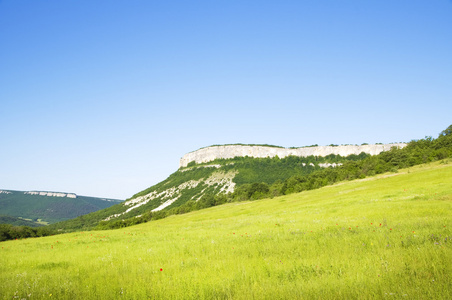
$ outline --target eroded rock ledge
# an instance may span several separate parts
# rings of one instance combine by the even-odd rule
[[[218,159],[228,159],[236,157],[242,157],[246,156],[259,158],[272,157],[277,156],[281,158],[292,155],[305,157],[313,155],[314,156],[326,156],[332,154],[346,156],[353,154],[357,155],[363,152],[372,155],[376,155],[384,151],[388,151],[393,147],[402,148],[406,146],[406,143],[395,143],[393,144],[353,145],[329,146],[304,147],[300,148],[283,148],[267,146],[226,145],[224,146],[213,146],[200,149],[196,151],[185,154],[180,160],[180,167],[186,167],[189,163],[193,161],[197,163],[204,163]]]

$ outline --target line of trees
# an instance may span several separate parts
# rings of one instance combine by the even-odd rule
[[[0,241],[19,239],[33,237],[38,237],[49,236],[55,233],[46,227],[38,227],[20,226],[16,226],[8,224],[0,224]]]

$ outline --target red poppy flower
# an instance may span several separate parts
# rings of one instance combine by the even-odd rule
[[[160,271],[163,271],[162,267],[161,269],[160,267]]]

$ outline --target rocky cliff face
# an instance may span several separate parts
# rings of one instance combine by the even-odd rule
[[[46,196],[53,197],[64,197],[73,198],[77,198],[76,194],[70,193],[53,192],[37,191],[27,191],[23,193],[25,194],[34,195]]]
[[[384,151],[388,151],[393,147],[402,148],[407,145],[404,143],[397,143],[393,144],[386,144],[364,145],[323,146],[296,148],[282,148],[267,146],[253,146],[237,145],[215,146],[204,148],[198,150],[184,155],[180,160],[180,167],[186,167],[189,163],[193,161],[197,163],[204,163],[218,159],[226,159],[246,156],[260,158],[277,156],[281,158],[292,155],[305,157],[313,155],[314,156],[326,156],[332,154],[346,156],[353,154],[357,155],[363,152],[372,155],[376,155]]]

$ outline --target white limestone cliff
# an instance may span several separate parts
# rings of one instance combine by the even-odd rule
[[[246,156],[259,158],[272,157],[277,156],[281,158],[291,155],[305,157],[313,155],[314,156],[326,156],[332,154],[346,156],[353,154],[357,155],[363,152],[372,155],[376,155],[384,151],[388,151],[393,147],[402,148],[407,145],[404,143],[395,143],[393,144],[353,145],[329,146],[304,147],[300,148],[283,148],[267,146],[226,145],[224,146],[213,146],[200,149],[196,151],[185,154],[180,160],[180,167],[186,167],[189,163],[193,161],[197,163],[204,163],[218,159],[228,159],[236,157],[242,157]]]
[[[27,191],[23,193],[25,194],[34,195],[46,196],[55,197],[62,197],[75,198],[77,197],[76,194],[70,193],[52,192],[38,191]]]

